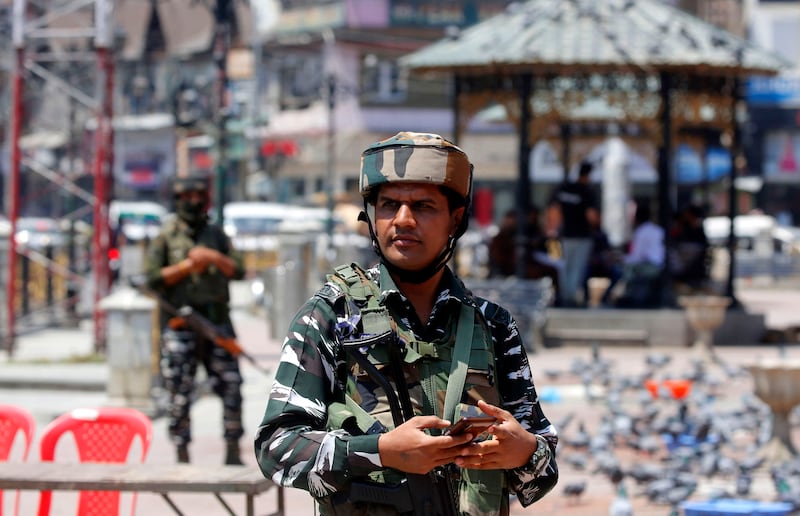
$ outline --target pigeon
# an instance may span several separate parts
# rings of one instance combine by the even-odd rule
[[[644,436],[630,438],[628,442],[630,447],[646,454],[651,457],[661,450],[662,446],[662,442],[660,438],[653,434],[643,435]]]
[[[765,457],[757,455],[752,455],[740,460],[738,464],[741,472],[745,474],[751,473],[763,465],[765,461]]]
[[[578,470],[585,470],[587,466],[588,460],[586,454],[580,453],[574,453],[563,456],[563,461]]]
[[[546,369],[544,372],[546,377],[550,380],[556,380],[561,376],[562,372],[562,371],[555,369]]]
[[[578,427],[578,431],[575,435],[570,438],[564,437],[564,443],[569,446],[576,448],[588,448],[590,443],[591,439],[590,435],[586,432],[584,423],[581,421]]]
[[[665,366],[671,362],[671,356],[665,354],[659,353],[649,353],[645,358],[645,363],[650,367],[654,369],[659,369]]]
[[[749,495],[751,488],[753,478],[748,473],[742,473],[737,477],[736,482],[736,494],[741,497],[745,497]]]
[[[555,423],[555,427],[559,432],[563,432],[565,427],[574,419],[575,413],[573,412],[568,412],[561,420]]]
[[[572,482],[565,485],[563,491],[564,496],[571,500],[576,501],[580,498],[586,489],[587,483],[584,479],[579,481]]]
[[[611,479],[613,483],[617,483],[612,479],[617,478],[621,480],[624,476],[619,459],[611,452],[603,452],[594,455],[595,468],[592,472],[592,474],[602,473],[606,475]]]
[[[646,483],[643,493],[650,501],[655,502],[663,498],[668,490],[674,488],[676,484],[672,479],[666,478],[660,478],[658,479],[654,479]]]
[[[613,500],[609,508],[608,516],[632,516],[633,512],[632,504],[628,498],[624,486],[620,485],[617,491],[617,494]]]
[[[693,493],[695,489],[695,486],[680,485],[668,491],[665,495],[665,502],[673,507],[677,507],[682,502],[689,498]]]
[[[664,469],[655,464],[649,463],[636,463],[627,473],[627,475],[634,479],[639,484],[643,484],[664,477]]]

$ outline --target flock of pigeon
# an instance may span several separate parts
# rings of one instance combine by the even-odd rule
[[[689,500],[723,499],[789,503],[795,512],[800,510],[800,457],[790,455],[779,461],[762,453],[771,436],[771,411],[764,403],[747,390],[735,395],[730,386],[747,378],[749,373],[746,369],[726,363],[718,358],[713,360],[697,359],[679,375],[684,384],[683,391],[669,390],[669,380],[679,377],[667,367],[672,360],[669,355],[653,353],[647,354],[640,372],[626,374],[603,356],[595,345],[590,360],[575,358],[568,370],[545,370],[549,382],[557,385],[560,379],[581,379],[587,399],[594,409],[592,418],[584,411],[567,411],[560,421],[554,421],[560,436],[558,459],[562,469],[569,467],[583,474],[581,480],[566,481],[558,487],[570,503],[579,503],[589,481],[608,481],[617,494],[608,513],[615,516],[631,514],[631,499],[646,496],[647,503],[664,506],[673,514],[680,514],[681,504]],[[650,392],[644,386],[647,381],[657,379],[658,390]]]

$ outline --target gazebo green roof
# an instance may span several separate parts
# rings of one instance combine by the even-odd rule
[[[606,72],[625,69],[647,73],[685,70],[698,75],[758,74],[773,75],[790,64],[774,53],[759,48],[729,32],[714,26],[666,3],[656,0],[530,0],[526,2],[511,4],[506,11],[450,37],[443,39],[404,57],[400,63],[416,71],[445,71],[463,74],[483,75],[489,71],[514,73],[529,70],[536,74]]]

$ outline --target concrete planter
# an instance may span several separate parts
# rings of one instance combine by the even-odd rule
[[[695,296],[679,296],[678,302],[684,309],[690,326],[693,330],[695,335],[694,345],[695,349],[709,356],[713,356],[713,332],[722,325],[725,319],[726,311],[732,301],[729,297],[708,295],[699,295]]]
[[[753,378],[755,395],[769,406],[773,415],[771,438],[760,452],[770,461],[779,462],[792,459],[798,453],[791,441],[791,429],[789,418],[792,409],[800,403],[800,360],[765,360],[747,367]]]

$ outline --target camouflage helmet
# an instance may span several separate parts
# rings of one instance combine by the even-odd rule
[[[195,191],[205,193],[208,191],[208,182],[206,178],[201,176],[185,176],[181,177],[176,177],[173,183],[173,193],[176,197],[181,194]]]
[[[408,182],[436,184],[450,189],[462,197],[468,205],[472,184],[472,166],[463,150],[437,134],[409,132],[401,132],[389,138],[370,145],[362,154],[359,190],[366,199],[374,187],[391,182]]]

